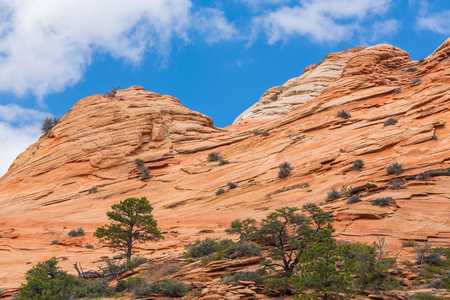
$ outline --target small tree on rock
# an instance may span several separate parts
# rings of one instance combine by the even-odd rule
[[[131,260],[132,248],[137,242],[142,243],[149,241],[156,241],[163,238],[157,227],[157,222],[153,217],[151,213],[153,209],[148,200],[144,197],[140,198],[129,198],[117,204],[112,205],[112,211],[107,212],[108,219],[112,220],[111,224],[100,227],[95,231],[94,236],[98,238],[102,241],[109,241],[111,248],[120,250],[125,252],[127,261]]]

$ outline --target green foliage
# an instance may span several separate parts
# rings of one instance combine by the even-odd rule
[[[232,240],[228,239],[221,240],[209,238],[207,238],[202,241],[198,240],[193,244],[186,245],[187,253],[190,257],[196,258],[205,256],[215,252],[223,251],[235,243]]]
[[[346,245],[342,246],[343,268],[346,270],[354,276],[355,276],[355,282],[360,291],[369,290],[385,290],[398,289],[401,285],[399,281],[389,274],[389,269],[395,264],[395,260],[383,258],[384,252],[383,253],[384,239],[379,239],[378,245],[376,242],[371,246],[359,243]]]
[[[363,168],[364,164],[364,162],[360,159],[358,159],[354,161],[353,164],[352,170],[359,171]]]
[[[412,297],[412,299],[419,300],[440,300],[445,298],[437,296],[436,296],[429,292],[416,292]]]
[[[238,272],[233,275],[230,279],[230,281],[232,281],[236,283],[238,283],[238,281],[251,281],[255,282],[256,286],[264,283],[264,279],[261,273],[263,272],[255,271],[241,271],[243,272]]]
[[[237,187],[237,184],[233,182],[228,182],[227,184],[229,188],[229,189],[233,189]]]
[[[255,130],[254,133],[255,136],[260,135],[264,136],[265,137],[269,135],[269,133],[270,132],[266,131]]]
[[[321,299],[334,299],[339,298],[339,293],[348,293],[348,288],[351,282],[350,276],[346,273],[339,270],[337,266],[342,264],[343,259],[340,253],[340,248],[336,245],[331,236],[334,230],[329,222],[327,228],[323,229],[320,236],[311,237],[311,245],[305,249],[301,256],[302,265],[299,277],[295,279],[296,287],[301,290],[312,289],[317,293],[323,295]]]
[[[394,125],[398,122],[398,120],[394,118],[389,118],[386,122],[385,120],[384,127]]]
[[[217,195],[215,196],[219,196],[226,193],[225,189],[221,188],[217,190],[215,194]]]
[[[88,249],[94,249],[94,245],[90,244],[87,244],[86,247]]]
[[[94,186],[92,187],[88,190],[89,195],[90,194],[99,192],[98,191],[98,187],[96,186]]]
[[[159,289],[161,294],[166,297],[182,297],[186,295],[189,290],[189,286],[183,282],[173,279],[163,279],[162,281],[158,283],[158,287]]]
[[[345,110],[342,110],[337,112],[337,117],[344,119],[349,119],[351,116],[349,112]]]
[[[117,204],[112,205],[112,211],[107,212],[108,219],[112,220],[111,224],[100,227],[95,231],[94,236],[98,238],[102,241],[106,241],[110,242],[110,248],[125,252],[127,261],[130,261],[132,253],[132,248],[135,243],[143,243],[149,241],[156,241],[162,238],[161,233],[157,227],[157,222],[153,217],[151,213],[153,209],[148,200],[144,197],[140,198],[129,198]]]
[[[375,206],[379,206],[383,207],[385,206],[389,206],[389,204],[394,204],[396,203],[394,199],[391,197],[384,197],[382,198],[377,198],[373,200],[370,200],[371,204]]]
[[[222,156],[220,156],[220,152],[212,152],[208,154],[208,161],[211,162],[218,161],[222,159]]]
[[[225,159],[221,158],[220,160],[219,158],[219,164],[217,165],[221,166],[227,164],[229,164],[229,161]]]
[[[403,171],[403,169],[402,164],[400,164],[397,162],[394,163],[389,165],[386,169],[387,173],[389,174],[393,174],[398,175],[402,173]]]
[[[69,231],[68,235],[71,237],[79,237],[85,235],[84,233],[84,229],[80,228],[75,229],[77,230],[73,230]]]
[[[291,166],[288,162],[284,162],[279,165],[279,169],[278,178],[284,178],[289,176],[293,168]]]
[[[143,166],[145,162],[145,161],[139,158],[136,158],[134,162],[135,162],[135,164],[139,166]]]
[[[405,247],[415,247],[419,245],[415,240],[409,239],[409,240],[402,242],[402,246]]]
[[[356,194],[354,195],[353,195],[347,200],[347,204],[352,204],[357,203],[362,201],[361,198],[361,196]]]
[[[406,69],[406,72],[416,72],[417,70],[418,69],[414,67],[410,67]]]
[[[51,243],[51,245],[59,244],[59,240],[53,240]]]
[[[129,277],[125,283],[125,287],[132,292],[134,296],[139,297],[137,298],[151,296],[156,293],[168,297],[182,297],[187,294],[189,290],[189,286],[184,283],[174,279],[164,279],[157,283],[150,283],[141,277],[137,276],[135,277]]]
[[[226,231],[231,234],[239,234],[242,240],[250,239],[255,240],[257,244],[262,245],[269,246],[268,250],[270,259],[267,259],[263,262],[266,267],[273,267],[282,269],[280,274],[285,277],[292,276],[300,260],[300,254],[309,244],[310,238],[319,235],[321,230],[330,220],[329,214],[324,212],[314,205],[309,205],[302,208],[309,214],[310,218],[304,216],[297,213],[298,208],[290,207],[283,207],[270,214],[258,224],[254,219],[247,219],[243,221],[237,220],[232,223],[230,229]],[[309,226],[312,220],[313,225]]]
[[[102,297],[107,297],[112,295],[112,289],[108,287],[108,285],[102,281],[90,281],[70,275],[59,269],[57,259],[54,257],[46,261],[41,262],[27,271],[26,276],[27,283],[23,287],[17,299],[29,300],[27,299],[40,300],[54,300],[80,298],[87,297],[91,298]]]
[[[338,199],[342,197],[342,194],[334,188],[331,188],[333,189],[329,192],[328,191],[327,199],[326,197],[325,201],[335,200]]]
[[[53,127],[56,126],[59,121],[59,119],[57,118],[45,118],[41,127],[41,130],[44,134],[48,134]]]
[[[247,256],[245,257],[262,256],[260,247],[256,244],[252,242],[243,241],[232,245],[227,249],[226,248],[225,253],[229,256],[235,255],[236,256]]]

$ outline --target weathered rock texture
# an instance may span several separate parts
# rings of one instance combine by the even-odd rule
[[[165,235],[165,241],[138,245],[137,250],[141,255],[162,259],[178,258],[185,244],[199,238],[225,236],[225,230],[233,219],[250,217],[261,219],[274,209],[284,206],[301,206],[307,203],[322,203],[322,209],[334,211],[337,239],[348,241],[373,242],[379,234],[387,239],[387,250],[400,257],[412,254],[401,249],[402,240],[432,241],[433,246],[450,246],[450,177],[443,171],[416,178],[417,174],[432,169],[450,168],[450,58],[450,39],[443,45],[421,63],[410,60],[408,54],[397,48],[387,45],[353,49],[328,56],[320,66],[307,69],[303,75],[286,83],[279,101],[267,100],[267,105],[248,112],[241,121],[222,129],[212,127],[212,119],[183,107],[175,98],[145,91],[140,86],[118,91],[115,99],[97,95],[80,100],[47,136],[43,136],[20,155],[0,181],[0,254],[0,288],[14,288],[24,281],[24,272],[34,264],[54,256],[60,258],[63,269],[75,274],[72,265],[81,260],[84,269],[96,270],[104,256],[112,256],[107,247],[92,237],[93,230],[107,222],[105,213],[111,205],[128,197],[148,197],[154,208],[154,215]],[[368,182],[377,185],[363,192],[362,202],[346,205],[346,198],[323,203],[331,188],[362,186]],[[150,177],[142,179],[134,163],[135,158],[143,159],[150,170]],[[277,178],[279,164],[288,161],[294,168],[290,176],[283,179]],[[371,206],[370,199],[391,196],[397,202],[386,207]],[[207,154],[216,150],[230,163],[222,165],[207,160]],[[404,172],[399,175],[388,175],[385,167],[394,162],[402,163]],[[404,189],[390,189],[388,181],[397,178],[405,179]],[[67,232],[78,227],[85,228],[85,237],[69,238]],[[235,182],[238,187],[216,197],[217,188],[226,188],[227,182]],[[353,162],[356,158],[365,161],[361,171],[352,171]],[[337,111],[347,110],[352,117],[345,119],[336,117]],[[388,118],[397,118],[398,124],[383,127]],[[266,94],[267,98],[279,99],[276,89]],[[269,131],[269,136],[254,135],[254,130]],[[413,72],[405,72],[410,66],[418,69]],[[86,244],[93,244],[95,249],[85,249]],[[88,193],[94,185],[99,191]],[[202,276],[195,277],[195,281],[202,282]]]

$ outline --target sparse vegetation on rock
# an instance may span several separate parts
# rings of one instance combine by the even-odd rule
[[[227,184],[229,188],[229,189],[233,189],[237,187],[237,184],[233,182],[228,182]]]
[[[389,174],[393,174],[398,175],[402,173],[403,171],[403,169],[402,164],[397,163],[399,162],[395,162],[391,164],[386,168],[387,173]]]
[[[384,127],[394,125],[398,122],[398,120],[394,118],[389,118],[386,122],[385,120]]]
[[[284,162],[279,165],[278,179],[279,178],[284,178],[289,176],[293,168],[291,167],[290,163],[286,162]]]
[[[255,136],[259,135],[266,136],[264,137],[269,136],[269,132],[267,131],[265,131],[255,130],[254,133]]]
[[[349,112],[345,110],[342,110],[337,112],[337,116],[335,116],[343,119],[349,119],[351,116]]]
[[[364,164],[364,162],[360,159],[358,159],[354,161],[353,164],[352,170],[359,171],[363,168]]]
[[[391,197],[385,197],[381,198],[377,198],[373,200],[370,200],[371,204],[375,206],[389,206],[389,204],[394,204],[396,203],[394,199]]]
[[[361,196],[356,194],[357,195],[353,195],[347,200],[347,204],[352,204],[357,203],[362,201],[361,198]]]
[[[225,189],[221,188],[216,191],[216,196],[218,196],[226,193]]]
[[[418,69],[414,67],[410,67],[406,69],[406,72],[416,72],[417,70]]]
[[[105,96],[109,98],[115,98],[116,96],[117,90],[121,87],[119,86],[115,87],[114,87],[109,91],[105,92]]]
[[[53,127],[56,126],[59,121],[59,119],[57,118],[45,118],[41,127],[41,130],[44,134],[48,134]]]
[[[220,152],[212,152],[208,154],[208,160],[209,162],[213,162],[218,161],[222,159],[222,156],[220,156]]]
[[[79,237],[85,235],[84,230],[84,229],[80,227],[75,230],[73,230],[69,231],[68,235],[71,237]]]
[[[107,217],[112,221],[111,224],[100,227],[95,231],[94,236],[100,239],[100,241],[108,241],[111,248],[125,253],[127,261],[130,261],[133,247],[137,243],[143,243],[149,241],[156,241],[163,238],[157,226],[157,222],[153,217],[151,213],[153,209],[146,197],[140,198],[129,198],[111,206],[112,210],[106,213]]]

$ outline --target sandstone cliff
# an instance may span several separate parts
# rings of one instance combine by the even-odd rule
[[[33,264],[53,256],[60,258],[62,267],[71,272],[73,263],[81,260],[85,269],[96,268],[104,256],[112,256],[108,249],[92,237],[93,230],[107,222],[105,214],[112,204],[129,197],[148,197],[154,208],[154,214],[167,239],[160,242],[141,245],[137,248],[141,254],[163,259],[176,258],[185,244],[198,238],[225,236],[224,229],[236,218],[262,218],[274,209],[284,206],[301,206],[307,203],[321,203],[323,209],[334,211],[337,239],[349,241],[372,242],[377,234],[386,237],[388,249],[400,257],[409,253],[401,249],[401,242],[407,239],[432,242],[436,246],[450,246],[450,178],[445,171],[435,176],[416,178],[417,174],[432,169],[450,168],[450,130],[447,124],[450,120],[450,38],[432,54],[421,62],[411,60],[406,52],[389,45],[353,49],[330,55],[319,65],[308,67],[302,75],[266,92],[258,103],[242,114],[233,125],[222,129],[214,127],[212,119],[183,107],[176,98],[156,94],[135,86],[117,92],[115,99],[97,95],[81,99],[50,132],[20,155],[0,181],[0,250],[2,254],[0,284],[2,288],[17,287],[24,279],[24,273]],[[362,202],[350,205],[343,199],[323,202],[331,188],[362,186],[368,182],[378,187],[367,190]],[[290,176],[283,179],[277,178],[278,164],[288,161],[294,168]],[[371,206],[370,199],[392,196],[397,204],[384,207]],[[142,178],[133,161],[137,158],[143,159],[150,172],[149,178]],[[403,164],[404,172],[399,175],[388,175],[385,168],[394,161]],[[222,165],[207,160],[207,154],[216,150],[230,163]],[[79,238],[69,238],[66,232],[79,227],[85,228],[86,236]],[[404,179],[404,189],[390,189],[389,179]],[[235,182],[238,187],[216,197],[217,188],[226,188],[227,182]],[[352,171],[353,162],[356,158],[365,161],[361,171]],[[336,116],[340,110],[347,110],[352,117],[345,119]],[[389,117],[399,120],[394,126],[382,126]],[[254,135],[254,130],[269,131],[269,136]],[[95,249],[85,249],[86,244],[93,244]],[[58,240],[59,244],[51,245],[52,240]],[[89,192],[95,186],[98,192]]]

